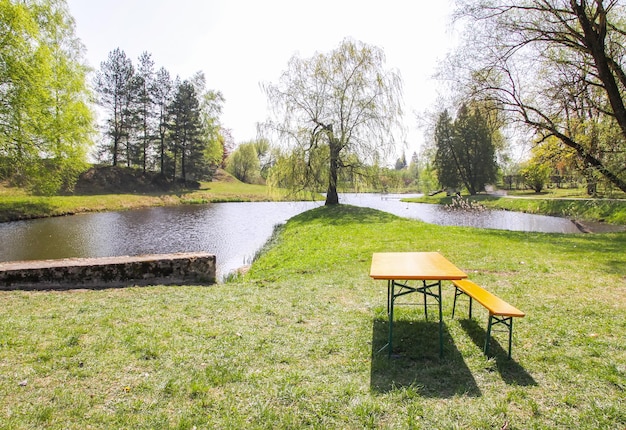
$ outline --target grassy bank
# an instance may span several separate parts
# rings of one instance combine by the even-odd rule
[[[84,212],[113,211],[148,207],[217,202],[252,201],[273,201],[290,200],[294,199],[285,190],[272,190],[266,186],[246,184],[236,180],[219,182],[203,182],[199,190],[183,192],[160,194],[118,194],[44,197],[30,195],[21,189],[4,187],[0,186],[0,222],[15,220],[67,215]]]
[[[488,208],[516,211],[528,213],[558,216],[580,221],[605,222],[613,224],[626,225],[626,199],[598,199],[555,197],[548,195],[537,197],[533,197],[526,195],[509,196],[503,197],[491,195],[476,195],[474,196],[462,196],[466,199],[478,202]],[[425,197],[408,199],[405,201],[440,204],[450,204],[452,197],[440,196]]]
[[[313,209],[291,220],[244,278],[212,287],[153,287],[95,291],[0,293],[0,429],[60,428],[316,428],[599,429],[623,429],[626,424],[626,234],[570,235],[513,232],[435,226],[368,209],[343,207]],[[367,277],[372,251],[440,251],[476,281],[528,313],[515,327],[512,361],[506,359],[504,335],[496,332],[491,360],[481,355],[487,314],[475,307],[475,320],[451,319],[452,288],[444,285],[445,352],[442,361],[438,357],[436,323],[425,321],[419,307],[397,307],[396,350],[401,356],[388,362],[385,354],[375,354],[386,339],[385,284]]]

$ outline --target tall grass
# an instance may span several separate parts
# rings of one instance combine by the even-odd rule
[[[241,428],[572,429],[623,429],[626,425],[626,234],[570,235],[496,231],[431,225],[368,209],[343,206],[311,210],[290,220],[243,278],[213,286],[148,287],[94,291],[0,293],[0,429],[163,428]],[[491,359],[482,355],[487,313],[475,307],[475,319],[451,318],[452,286],[444,287],[445,346],[443,360],[438,357],[436,323],[425,321],[420,307],[398,306],[395,345],[399,357],[388,361],[387,354],[376,354],[386,339],[385,284],[367,277],[373,251],[440,251],[478,283],[527,313],[527,317],[515,322],[513,360],[506,359],[505,336],[495,332]]]

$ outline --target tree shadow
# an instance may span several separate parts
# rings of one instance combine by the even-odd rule
[[[438,322],[403,320],[394,321],[393,355],[388,359],[388,352],[386,348],[381,351],[388,339],[388,320],[378,318],[373,321],[373,331],[370,388],[373,392],[385,393],[400,388],[412,388],[424,396],[431,397],[450,398],[456,395],[479,397],[481,393],[471,372],[465,363],[460,352],[453,342],[449,332],[444,324],[444,349],[443,358],[439,358],[439,341]]]
[[[338,205],[322,206],[302,213],[292,218],[290,222],[306,224],[313,222],[321,222],[327,225],[342,225],[372,223],[379,223],[391,221],[398,219],[397,216],[386,212],[373,209],[343,204]]]
[[[490,357],[494,358],[498,371],[505,382],[510,385],[529,386],[534,386],[538,385],[532,376],[518,363],[512,358],[508,359],[508,353],[493,336],[494,332],[492,328],[492,334],[489,349]],[[486,337],[486,331],[473,319],[464,319],[460,321],[461,326],[470,337],[473,342],[479,347],[482,352]]]
[[[26,220],[44,216],[49,216],[57,208],[44,201],[38,201],[34,202],[0,202],[0,222],[16,221],[21,220]]]

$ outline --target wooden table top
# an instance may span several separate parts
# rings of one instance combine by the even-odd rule
[[[370,276],[374,279],[399,280],[455,280],[467,278],[467,275],[438,252],[386,252],[373,254],[370,272]]]

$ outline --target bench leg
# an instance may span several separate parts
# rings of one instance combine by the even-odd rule
[[[508,325],[509,329],[509,333],[508,352],[508,359],[511,359],[512,339],[512,332],[513,318],[511,317],[510,316]]]
[[[463,294],[463,292],[459,290],[459,288],[455,286],[455,294],[453,304],[452,318],[454,318],[457,299],[459,295]]]
[[[508,359],[511,359],[512,343],[512,333],[513,317],[504,317],[500,318],[494,315],[489,316],[484,349],[484,353],[487,357],[489,354],[489,346],[492,326],[500,323],[505,325],[508,329]]]
[[[485,341],[484,349],[484,353],[487,357],[489,353],[489,345],[491,333],[492,324],[493,316],[489,315],[488,323]]]
[[[465,294],[462,290],[455,286],[455,294],[453,303],[453,307],[452,318],[454,318],[457,299],[460,296]],[[472,297],[468,295],[469,301],[469,319],[472,319],[472,301],[473,301]]]

